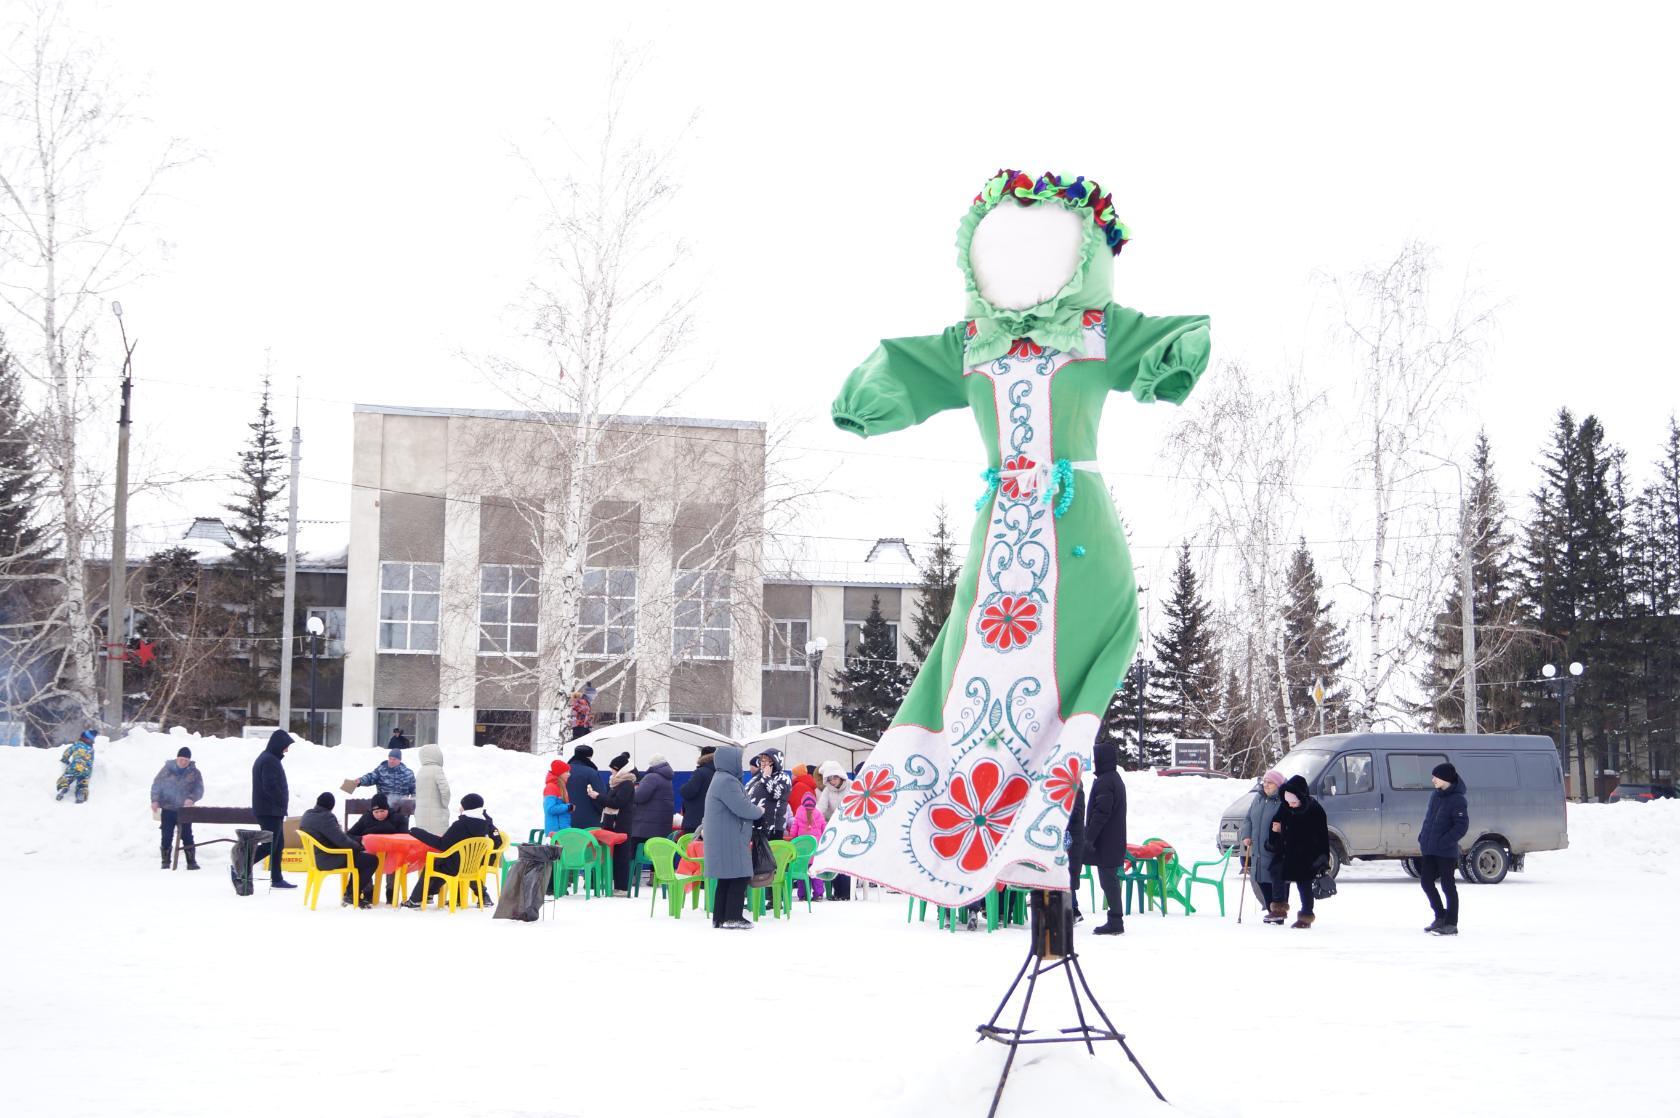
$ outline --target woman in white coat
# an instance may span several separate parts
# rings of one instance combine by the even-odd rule
[[[415,829],[441,834],[450,825],[452,801],[449,784],[443,770],[443,755],[440,745],[434,743],[421,746],[419,750],[420,764],[416,780],[416,804],[412,822]]]

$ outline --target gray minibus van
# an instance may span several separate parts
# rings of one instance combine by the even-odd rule
[[[1443,762],[1452,762],[1466,785],[1471,826],[1461,844],[1463,877],[1475,883],[1496,884],[1511,870],[1522,871],[1527,852],[1567,848],[1565,800],[1559,756],[1553,742],[1544,736],[1358,733],[1314,737],[1304,741],[1274,766],[1286,777],[1303,775],[1326,813],[1331,839],[1333,877],[1346,860],[1402,859],[1408,873],[1417,876],[1418,834],[1432,790],[1431,769]],[[1252,789],[1227,808],[1219,824],[1218,844],[1221,851],[1237,843],[1244,817],[1257,791]]]

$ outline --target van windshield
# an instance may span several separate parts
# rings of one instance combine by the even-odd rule
[[[1330,751],[1320,750],[1295,749],[1280,760],[1275,767],[1286,779],[1299,774],[1311,784],[1320,773],[1333,755]]]

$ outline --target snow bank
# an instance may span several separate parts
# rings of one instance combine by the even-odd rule
[[[1680,851],[1680,799],[1646,803],[1572,804],[1567,808],[1571,863],[1576,865],[1589,864],[1595,871],[1612,862],[1640,873],[1666,875],[1674,872],[1674,855]]]

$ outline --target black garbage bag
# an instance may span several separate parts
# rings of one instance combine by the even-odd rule
[[[526,843],[517,845],[518,854],[510,869],[494,914],[494,919],[509,919],[534,922],[540,918],[542,906],[549,895],[553,872],[553,863],[559,858],[559,848],[543,844]]]
[[[236,895],[251,896],[254,891],[253,866],[257,860],[256,855],[258,848],[271,843],[272,834],[266,830],[237,829],[231,856],[231,876]]]

